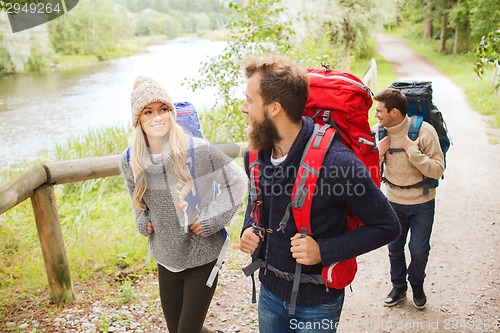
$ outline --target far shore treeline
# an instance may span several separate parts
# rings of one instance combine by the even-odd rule
[[[373,0],[362,1],[356,0],[341,1],[319,0],[238,0],[231,1],[201,0],[82,0],[68,13],[46,24],[14,34],[10,29],[8,18],[4,11],[0,11],[0,74],[37,71],[75,63],[104,60],[133,53],[144,48],[147,43],[158,42],[159,38],[173,38],[187,35],[214,38],[230,38],[231,31],[247,27],[246,42],[278,44],[286,43],[291,49],[301,50],[296,60],[313,60],[311,52],[322,53],[329,49],[338,67],[346,66],[352,59],[369,56],[373,49],[369,41],[376,33],[388,28],[404,27],[405,34],[430,40],[439,40],[438,51],[445,54],[466,54],[476,49],[482,58],[491,59],[498,58],[498,48],[500,12],[496,0],[465,1]],[[488,44],[484,48],[478,47],[483,36]],[[496,56],[491,57],[488,53],[496,50]]]

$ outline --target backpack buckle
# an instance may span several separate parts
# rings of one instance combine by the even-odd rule
[[[323,114],[322,119],[323,117],[323,121],[324,123],[328,123],[329,117],[330,119],[331,110],[326,110]]]
[[[262,200],[255,200],[251,206],[252,212],[254,211],[262,205]]]
[[[251,206],[251,214],[250,216],[252,220],[254,225],[258,225],[259,224],[260,206],[262,205],[262,201],[260,200],[255,200],[253,204]]]

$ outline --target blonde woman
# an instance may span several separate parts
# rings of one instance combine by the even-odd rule
[[[203,325],[217,282],[217,278],[211,283],[207,283],[217,261],[225,240],[222,230],[229,222],[245,195],[247,182],[244,171],[222,153],[208,144],[205,140],[191,137],[176,121],[176,112],[170,97],[162,86],[149,77],[136,77],[131,97],[132,121],[135,130],[131,145],[122,155],[121,168],[135,211],[136,224],[140,233],[149,238],[149,251],[158,264],[158,278],[162,308],[170,333],[182,333],[213,332]],[[219,184],[219,194],[214,198],[214,183]],[[192,202],[194,196],[200,202]]]

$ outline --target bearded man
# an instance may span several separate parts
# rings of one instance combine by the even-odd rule
[[[240,250],[258,257],[262,265],[259,273],[260,287],[258,311],[260,333],[291,332],[335,332],[338,325],[344,300],[344,289],[328,289],[323,284],[303,283],[301,277],[293,316],[289,312],[294,280],[287,278],[294,275],[296,264],[302,264],[302,274],[321,274],[323,266],[355,257],[384,245],[397,238],[400,232],[399,220],[384,195],[373,182],[367,169],[351,150],[347,149],[339,140],[335,139],[327,150],[317,184],[318,189],[312,201],[311,218],[311,235],[303,238],[292,221],[282,230],[278,231],[279,225],[291,202],[292,190],[303,153],[314,130],[314,124],[311,118],[302,116],[308,95],[309,83],[305,72],[283,57],[267,56],[260,58],[250,57],[244,66],[247,79],[246,98],[242,111],[246,115],[249,126],[247,133],[250,149],[258,152],[259,173],[258,178],[260,202],[260,225],[256,227],[252,215],[253,203],[249,200],[240,241]],[[353,212],[365,224],[351,232],[345,232],[347,211]],[[249,151],[244,158],[246,172],[249,176]],[[364,189],[354,193],[351,188]]]

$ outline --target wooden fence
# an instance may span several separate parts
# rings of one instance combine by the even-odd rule
[[[67,302],[75,299],[66,251],[61,228],[54,189],[54,185],[76,182],[92,179],[120,175],[119,162],[122,155],[112,155],[114,156],[99,157],[49,163],[37,166],[21,174],[4,184],[0,186],[0,215],[31,197],[32,205],[50,290],[51,299],[55,302]],[[247,143],[239,143],[235,144],[215,144],[215,146],[232,158],[241,156],[246,147]]]

